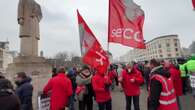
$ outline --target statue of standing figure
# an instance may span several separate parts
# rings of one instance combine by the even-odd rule
[[[42,14],[40,5],[34,0],[19,0],[18,9],[18,16],[17,18],[19,26],[20,24],[20,29],[19,36],[21,39],[21,47],[20,54],[23,56],[38,56],[38,40],[40,40],[39,23],[40,22],[42,18]]]

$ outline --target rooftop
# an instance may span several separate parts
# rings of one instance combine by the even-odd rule
[[[146,43],[146,44],[152,42],[152,41],[164,38],[166,38],[170,37],[168,38],[173,37],[178,37],[178,35],[177,34],[173,34],[171,35],[166,35],[158,37],[155,38],[147,42]]]

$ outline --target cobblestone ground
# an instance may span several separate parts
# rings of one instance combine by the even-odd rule
[[[120,92],[119,89],[117,89],[113,91],[112,94],[112,104],[113,110],[125,110],[125,98],[123,92]],[[180,97],[181,104],[182,108],[181,110],[195,110],[195,99],[190,95],[186,95],[188,96],[184,96]],[[145,88],[142,88],[142,92],[140,98],[140,110],[147,110],[147,92]],[[94,107],[94,109],[92,110],[98,110],[97,104],[95,102]],[[77,103],[76,106],[76,110],[78,110],[77,107]],[[134,110],[133,107],[132,110]]]

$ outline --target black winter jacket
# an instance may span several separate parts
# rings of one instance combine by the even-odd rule
[[[162,86],[160,82],[157,80],[154,79],[149,81],[150,85],[149,83],[150,88],[149,93],[150,91],[150,96],[148,98],[148,110],[157,110],[158,106],[159,108],[160,102],[159,104],[160,95],[162,90]],[[164,67],[160,66],[155,68],[151,71],[150,75],[150,79],[152,75],[157,74],[161,75],[167,78],[171,77],[170,76],[170,72],[169,74],[168,70],[162,68]]]
[[[16,93],[20,100],[21,104],[21,110],[32,110],[32,102],[33,88],[32,84],[29,82],[31,82],[31,78],[27,78],[23,80],[18,86],[16,90]]]
[[[18,97],[14,94],[13,90],[13,86],[12,86],[10,81],[6,79],[0,79],[0,110],[20,110],[20,102]]]

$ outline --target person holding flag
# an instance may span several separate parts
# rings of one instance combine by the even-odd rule
[[[109,64],[109,59],[107,54],[101,46],[92,32],[80,14],[78,10],[77,11],[78,21],[79,25],[80,43],[82,58],[83,62],[91,67],[96,69],[96,72],[92,79],[92,86],[95,93],[97,104],[98,102],[99,110],[112,110],[111,98],[111,94],[109,88],[109,87],[111,84],[112,83],[107,74],[106,75],[110,62]]]

